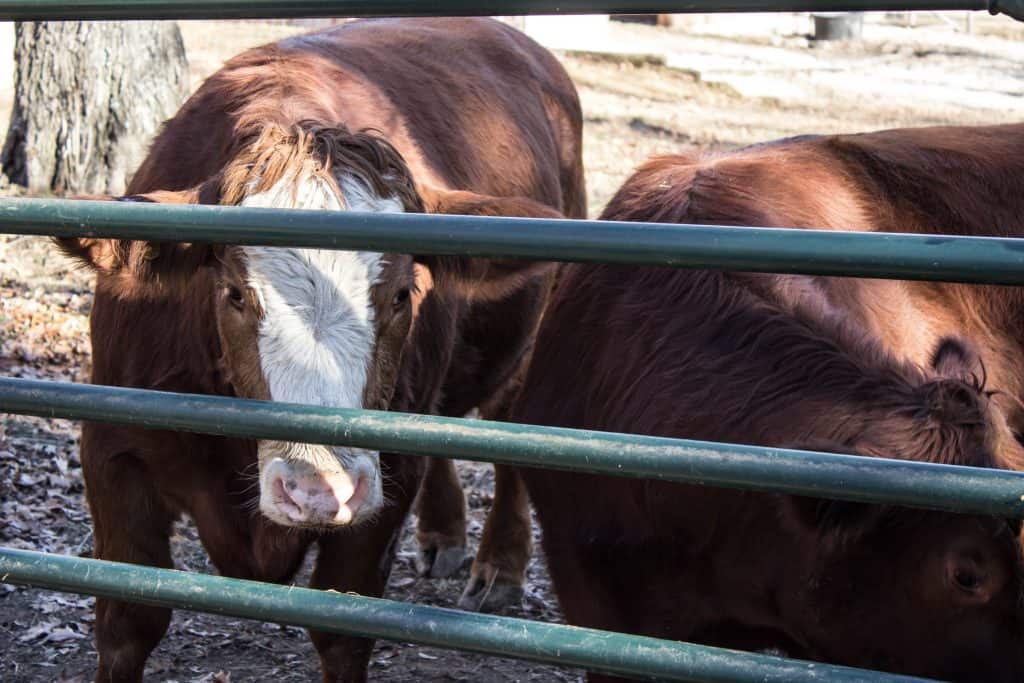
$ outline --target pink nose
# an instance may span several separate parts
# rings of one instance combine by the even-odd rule
[[[312,525],[325,526],[342,525],[350,523],[358,511],[365,497],[368,485],[364,477],[353,482],[344,474],[326,477],[318,473],[305,475],[296,474],[287,467],[281,467],[272,473],[269,484],[273,508],[280,516],[297,525]]]

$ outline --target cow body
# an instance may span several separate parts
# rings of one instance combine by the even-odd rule
[[[729,225],[996,237],[1024,237],[1024,124],[903,129],[856,135],[806,136],[757,145],[731,153],[704,157],[665,157],[651,161],[623,187],[610,210],[623,219]],[[942,336],[959,335],[969,338],[983,361],[989,386],[1002,392],[994,398],[1016,432],[1024,434],[1024,352],[1020,332],[1024,318],[1024,292],[1016,287],[791,275],[775,278],[778,287],[795,300],[812,298],[849,316],[901,358],[925,366]]]
[[[1019,320],[1016,289],[596,265],[566,266],[537,338],[533,360],[512,417],[518,422],[1014,469],[1024,462],[1014,432]],[[743,649],[779,648],[793,656],[964,681],[1014,681],[1024,676],[1021,646],[1019,526],[987,518],[526,468],[521,472],[542,526],[543,543],[557,594],[570,623]],[[616,220],[976,234],[1020,235],[1024,213],[1024,127],[937,129],[783,141],[706,159],[674,157],[653,160],[627,181],[607,207],[602,218]]]
[[[581,216],[586,212],[581,162],[581,116],[573,85],[552,56],[514,30],[491,20],[366,20],[248,51],[211,76],[166,125],[128,189],[141,200],[280,206],[510,215]],[[523,361],[546,297],[550,274],[544,267],[453,258],[300,250],[219,249],[193,257],[196,247],[61,241],[61,247],[99,270],[92,320],[93,383],[462,416],[475,406],[492,404]],[[385,586],[399,532],[424,473],[425,459],[379,454],[308,449],[302,446],[89,424],[83,427],[82,458],[94,528],[97,558],[171,567],[168,539],[172,523],[183,513],[192,517],[214,564],[224,575],[279,582],[290,580],[313,542],[320,550],[311,585],[380,596]],[[97,600],[98,680],[139,680],[147,656],[167,628],[170,610]],[[421,507],[447,503],[445,534],[420,525],[427,565],[464,540],[462,497],[446,460],[421,495]],[[372,641],[313,633],[326,680],[364,680]],[[184,269],[187,260],[205,260],[202,267]],[[349,134],[370,127],[378,137]],[[490,414],[502,416],[500,400]],[[522,500],[512,512],[522,518]]]

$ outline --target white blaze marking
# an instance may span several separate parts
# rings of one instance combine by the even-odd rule
[[[375,341],[374,312],[370,290],[378,281],[382,266],[380,253],[329,250],[245,247],[250,284],[259,298],[264,314],[258,334],[258,350],[272,400],[336,407],[361,408]],[[395,198],[378,198],[360,181],[341,179],[344,198],[338,196],[330,182],[311,174],[297,183],[287,176],[268,190],[245,198],[242,206],[343,211],[402,212],[402,204]]]
[[[374,344],[374,313],[370,300],[370,290],[380,272],[380,254],[300,249],[247,248],[250,284],[259,294],[265,315],[260,324],[258,344],[262,367],[273,400],[337,407],[360,407]]]

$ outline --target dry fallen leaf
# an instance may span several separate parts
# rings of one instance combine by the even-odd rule
[[[75,639],[83,639],[87,636],[71,629],[66,627],[57,629],[47,635],[45,642],[57,643]]]
[[[55,622],[46,622],[40,623],[30,628],[22,635],[18,638],[19,642],[30,642],[42,637],[53,629],[59,626],[59,622],[53,621]]]

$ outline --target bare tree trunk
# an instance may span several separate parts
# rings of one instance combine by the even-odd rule
[[[184,47],[176,22],[28,22],[15,25],[15,95],[8,133],[2,154],[2,170],[11,182],[26,186],[32,193],[122,193],[131,174],[141,162],[157,127],[174,113],[184,99],[189,82]]]

